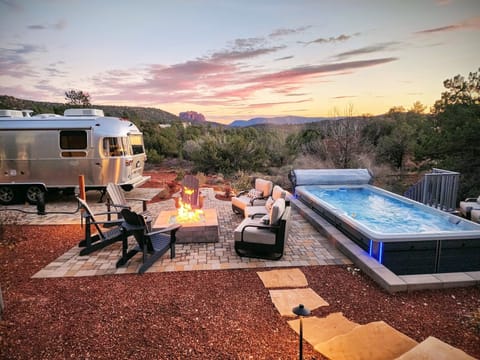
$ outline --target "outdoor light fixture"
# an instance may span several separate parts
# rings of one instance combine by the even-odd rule
[[[299,328],[299,337],[300,335],[299,344],[299,359],[302,360],[303,358],[303,328],[302,317],[310,315],[310,310],[303,305],[304,304],[299,304],[299,306],[293,308],[292,311],[295,315],[299,316],[300,323]]]

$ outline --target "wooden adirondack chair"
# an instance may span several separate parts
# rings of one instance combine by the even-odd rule
[[[108,183],[106,189],[108,195],[107,204],[106,202],[108,212],[112,211],[112,207],[119,215],[122,209],[131,209],[131,207],[128,203],[127,200],[134,201],[142,201],[142,208],[144,213],[150,216],[147,209],[147,203],[150,199],[138,198],[129,198],[125,197],[125,193],[119,185],[112,183]]]

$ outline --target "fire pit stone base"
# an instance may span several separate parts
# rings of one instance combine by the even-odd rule
[[[213,242],[219,242],[218,222],[216,209],[203,209],[203,214],[200,221],[192,222],[179,222],[182,226],[178,231],[176,235],[177,239],[177,243],[190,243]],[[161,211],[153,226],[154,229],[166,227],[175,222],[177,211],[175,210],[170,210],[166,211]]]

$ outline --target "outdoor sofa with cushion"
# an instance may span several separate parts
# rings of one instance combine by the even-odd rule
[[[275,201],[269,214],[250,218],[244,219],[234,231],[235,244],[234,245],[236,253],[240,256],[278,260],[283,256],[285,244],[287,240],[291,221],[290,219],[291,207],[286,205],[285,199],[280,198]]]
[[[244,210],[244,215],[246,218],[255,215],[260,214],[264,214],[264,215],[269,213],[275,201],[280,198],[286,199],[287,191],[278,185],[273,186],[272,194],[268,198],[264,205],[246,206]]]
[[[476,222],[479,223],[480,223],[480,209],[475,209],[477,210],[471,210],[471,220]]]
[[[267,180],[259,178],[255,179],[255,187],[248,191],[241,192],[236,196],[232,198],[232,210],[236,213],[240,214],[244,214],[245,207],[249,206],[258,205],[265,205],[268,198],[272,192],[273,185],[272,181]]]
[[[460,213],[465,217],[470,220],[472,210],[480,210],[480,196],[477,198],[468,198],[463,201],[460,201],[459,207],[460,209]]]

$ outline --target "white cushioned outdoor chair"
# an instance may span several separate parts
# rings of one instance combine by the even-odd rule
[[[285,243],[287,242],[291,219],[290,221],[291,206],[286,206],[285,199],[280,198],[275,201],[269,214],[251,218],[244,219],[235,230],[234,235],[235,242],[234,246],[237,254],[242,257],[246,257],[261,258],[273,260],[279,260],[284,254]]]
[[[480,209],[473,209],[475,210],[471,210],[470,217],[471,220],[476,222],[479,223],[480,223]]]
[[[472,211],[476,210],[480,210],[480,196],[477,198],[467,198],[459,203],[460,212],[465,218],[470,219],[472,218]]]
[[[275,201],[280,198],[286,199],[287,191],[278,185],[273,186],[272,194],[268,198],[264,205],[246,206],[244,210],[244,214],[246,218],[254,216],[261,214],[265,215],[269,213]]]
[[[272,181],[259,178],[255,179],[255,187],[249,191],[245,191],[241,192],[236,196],[232,198],[232,210],[236,213],[245,215],[245,208],[248,206],[261,205],[265,205],[268,198],[272,193],[273,185]]]

